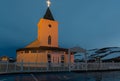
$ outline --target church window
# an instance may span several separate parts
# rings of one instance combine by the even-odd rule
[[[43,50],[38,50],[38,53],[41,53],[42,51]]]
[[[48,61],[51,61],[51,55],[49,54],[47,55]]]
[[[61,58],[61,60],[64,60],[64,55],[62,55]]]
[[[37,51],[35,50],[31,50],[31,53],[37,53]]]
[[[51,45],[51,36],[48,36],[48,45]]]
[[[25,53],[29,53],[29,50],[25,50]]]

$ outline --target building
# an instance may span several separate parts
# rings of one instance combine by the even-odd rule
[[[47,10],[43,18],[42,17],[38,23],[38,36],[36,40],[26,46],[26,47],[18,49],[16,52],[17,52],[17,62],[25,62],[40,63],[68,63],[68,49],[64,48],[60,48],[58,44],[58,23],[54,18],[49,7],[50,6],[49,1]],[[74,62],[74,56],[71,52],[70,59],[71,60],[69,61]]]
[[[7,56],[2,56],[1,58],[0,56],[0,61],[4,62],[8,62],[9,61],[9,57]]]
[[[16,59],[12,57],[5,56],[1,56],[0,59],[1,62],[16,62]]]

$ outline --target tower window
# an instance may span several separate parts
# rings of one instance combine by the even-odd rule
[[[51,45],[51,36],[48,36],[48,45]]]
[[[49,25],[48,25],[50,29],[52,26],[50,23]]]

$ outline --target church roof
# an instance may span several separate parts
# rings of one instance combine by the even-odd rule
[[[46,12],[43,18],[46,19],[50,20],[54,20],[54,19],[49,7],[48,7]]]
[[[36,39],[36,40],[27,45],[25,48],[38,47],[40,47],[40,43],[38,39]]]
[[[18,49],[17,51],[21,51],[30,50],[40,50],[38,49],[45,50],[51,50],[62,51],[66,51],[67,53],[68,49],[64,48],[54,47],[42,46],[38,47],[25,48]]]

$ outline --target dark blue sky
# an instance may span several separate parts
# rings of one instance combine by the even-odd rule
[[[120,46],[120,0],[51,0],[52,4],[51,6],[51,10],[53,14],[55,19],[59,22],[59,45],[62,47],[67,47],[80,46],[87,49],[99,48],[103,47],[114,46]],[[46,4],[46,0],[0,0],[0,56],[4,55],[15,56],[16,54],[16,49],[21,48],[22,48],[37,38],[37,24],[40,18],[42,18],[45,13],[47,8]]]

